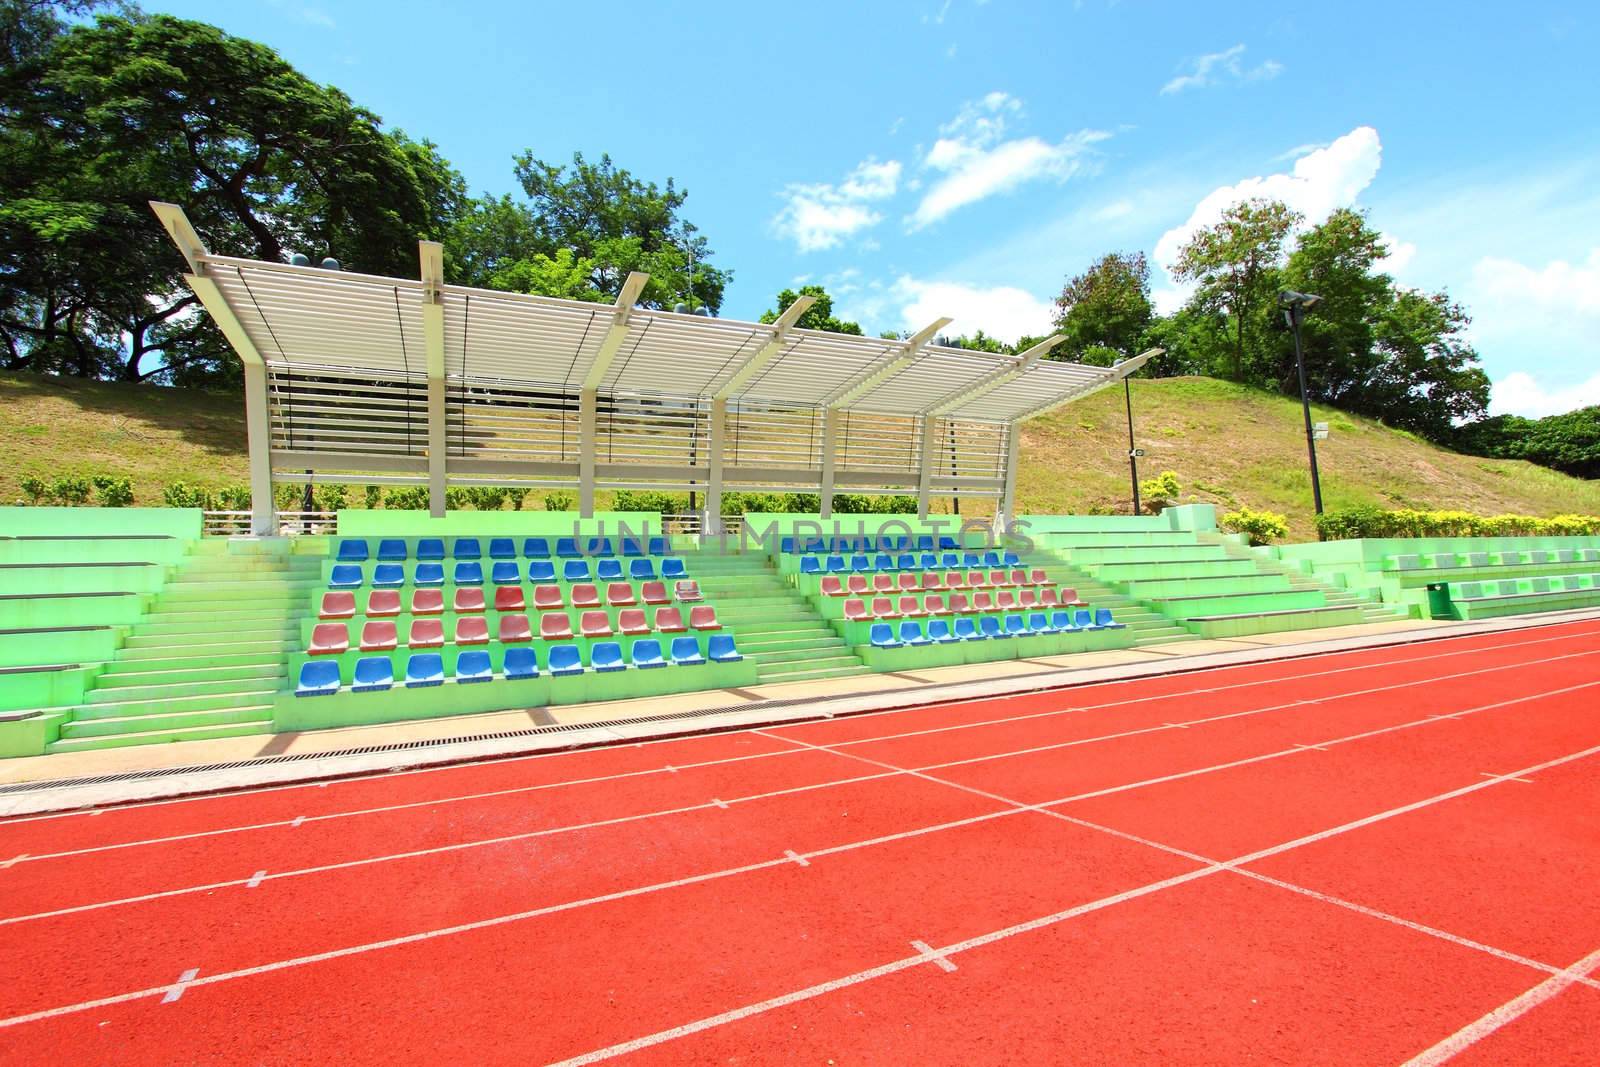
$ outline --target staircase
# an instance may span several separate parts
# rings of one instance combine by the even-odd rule
[[[783,581],[765,557],[755,553],[723,553],[703,551],[689,555],[688,565],[708,601],[715,603],[719,619],[735,634],[739,652],[756,663],[760,682],[813,681],[872,673],[798,591]]]
[[[271,732],[272,697],[286,687],[286,657],[299,641],[299,620],[308,612],[312,589],[320,584],[319,558],[310,556],[232,553],[223,538],[200,541],[156,596],[149,612],[132,627],[123,647],[61,729],[60,739],[46,747],[51,753]]]
[[[1349,606],[1359,608],[1363,623],[1396,621],[1408,618],[1408,612],[1403,606],[1389,605],[1348,590],[1326,584],[1281,561],[1255,552],[1231,539],[1213,534],[1200,534],[1201,540],[1221,544],[1231,557],[1250,559],[1259,572],[1284,575],[1293,588],[1321,590],[1329,606]]]
[[[1060,588],[1075,589],[1080,599],[1095,608],[1110,608],[1115,620],[1126,625],[1134,648],[1155,646],[1195,639],[1194,635],[1164,616],[1067,563],[1063,558],[1049,549],[1037,549],[1020,557],[1024,567],[1043,568]]]

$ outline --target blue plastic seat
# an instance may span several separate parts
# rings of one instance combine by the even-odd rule
[[[516,560],[516,550],[514,540],[510,538],[498,537],[490,539],[489,552],[490,558],[496,560]]]
[[[596,580],[601,581],[621,581],[624,576],[621,560],[613,558],[607,558],[596,561]]]
[[[536,650],[530,647],[513,647],[506,650],[503,664],[505,676],[508,680],[522,680],[538,677],[539,671]]]
[[[664,556],[671,551],[669,540],[666,536],[651,536],[648,542],[648,554],[657,557]]]
[[[938,566],[938,558],[931,552],[925,552],[920,554],[918,562],[921,569],[936,569]]]
[[[822,573],[821,561],[816,556],[803,556],[800,560],[800,573],[805,574],[818,574]]]
[[[1047,614],[1040,612],[1030,614],[1027,623],[1029,632],[1034,635],[1048,634],[1053,632]]]
[[[676,557],[668,557],[661,560],[661,575],[663,579],[676,579],[688,577],[684,560]]]
[[[940,551],[949,549],[951,550],[959,548],[959,543],[955,537],[951,535],[941,535],[939,539],[939,547]]]
[[[452,550],[453,558],[457,560],[477,560],[482,558],[481,545],[479,539],[474,537],[455,538]]]
[[[629,572],[629,579],[635,581],[644,581],[655,580],[655,570],[653,560],[646,558],[637,558],[630,561]]]
[[[879,571],[892,571],[896,569],[896,564],[894,558],[886,553],[877,553],[874,558],[874,566]]]
[[[526,537],[523,543],[523,557],[530,559],[548,559],[550,555],[549,541],[543,537]]]
[[[886,623],[873,623],[869,632],[869,639],[872,646],[878,648],[893,648],[900,647],[901,642],[896,638],[890,625]]]
[[[579,559],[570,559],[564,563],[562,575],[563,580],[571,582],[586,582],[590,580],[590,569],[587,561]]]
[[[921,569],[917,557],[913,554],[907,553],[899,554],[896,560],[896,565],[899,570],[906,571]]]
[[[547,661],[549,672],[555,676],[568,676],[582,674],[584,670],[579,646],[572,644],[556,644],[549,649]]]
[[[585,554],[591,556],[614,556],[612,541],[609,537],[592,537],[587,542],[585,549]]]
[[[437,653],[417,653],[411,655],[407,662],[405,684],[407,688],[412,688],[443,685],[444,677],[442,656]]]
[[[940,618],[930,620],[927,624],[926,631],[928,638],[934,643],[954,643],[961,639],[951,631],[950,621]]]
[[[362,657],[355,665],[353,682],[351,689],[355,692],[384,691],[390,689],[394,683],[393,663],[387,656]]]
[[[340,686],[339,663],[334,659],[313,659],[305,662],[301,667],[296,692],[297,697],[331,695],[337,692]]]
[[[931,644],[931,640],[924,633],[919,622],[912,620],[900,622],[898,637],[901,643],[910,646],[921,646]]]
[[[797,551],[795,547],[796,541],[794,535],[780,537],[780,553],[785,554],[793,554]]]
[[[1073,632],[1075,628],[1072,623],[1070,610],[1059,610],[1051,613],[1051,625],[1053,630],[1058,633],[1066,633]]]
[[[474,561],[464,561],[455,563],[453,578],[456,585],[483,585],[483,572],[481,563]]]
[[[622,671],[626,669],[620,644],[612,641],[594,643],[590,651],[590,666],[597,672],[611,672]]]
[[[844,573],[849,569],[846,563],[845,557],[841,555],[829,555],[826,561],[826,569],[828,573]]]
[[[489,652],[479,649],[462,651],[457,658],[455,670],[455,681],[460,684],[486,682],[492,681],[494,676]]]
[[[384,539],[379,542],[378,554],[377,559],[382,562],[394,562],[403,561],[408,558],[408,549],[405,541],[401,539]]]
[[[985,639],[998,639],[1012,636],[1002,627],[998,617],[985,615],[979,619],[979,631]]]
[[[662,668],[668,666],[657,639],[638,639],[632,646],[631,653],[633,666],[638,669]]]
[[[514,585],[520,583],[520,569],[518,563],[514,560],[498,560],[493,563],[491,577],[493,584],[498,585]]]
[[[935,548],[933,535],[923,534],[916,537],[915,548],[920,552],[928,552]]]
[[[979,631],[973,619],[966,617],[960,617],[955,620],[953,632],[956,639],[965,641],[972,640],[982,640],[987,636]]]
[[[972,552],[967,552],[962,554],[961,565],[963,568],[970,569],[981,567],[983,564],[981,556]]]
[[[640,538],[627,535],[619,540],[620,555],[627,558],[635,558],[645,555],[644,545]]]
[[[1099,629],[1094,624],[1092,613],[1088,608],[1082,609],[1075,609],[1073,615],[1074,628],[1081,630],[1086,630]]]
[[[1010,567],[1015,567],[1020,565],[1020,559],[1016,553],[1008,551],[1003,554],[1002,561],[1003,566]]]
[[[341,541],[336,559],[340,562],[365,562],[369,557],[369,547],[367,541],[363,539],[346,539]]]
[[[1005,629],[1007,636],[1016,637],[1033,636],[1034,634],[1030,631],[1026,622],[1021,615],[1009,614],[1004,617]]]
[[[331,570],[329,584],[330,588],[340,589],[345,588],[358,588],[363,584],[364,578],[362,566],[356,564],[336,564]]]
[[[741,661],[743,657],[736,649],[733,636],[725,633],[711,634],[708,639],[707,654],[709,660],[714,663],[728,663]]]
[[[445,552],[443,540],[439,538],[423,538],[418,542],[416,558],[423,561],[442,561],[445,557]]]
[[[380,563],[374,569],[372,583],[375,587],[382,587],[389,588],[401,586],[404,581],[404,566],[394,563]]]
[[[680,666],[704,664],[706,661],[700,650],[699,644],[696,638],[688,636],[673,638],[670,648],[670,655],[673,664]]]
[[[961,566],[961,558],[957,553],[951,552],[944,552],[940,558],[940,567],[947,569],[953,569]]]
[[[577,546],[576,539],[572,537],[561,537],[556,540],[555,552],[557,557],[563,559],[574,559],[579,558],[581,554]]]
[[[1094,620],[1096,627],[1103,629],[1123,629],[1126,625],[1114,621],[1111,609],[1105,608],[1095,609]]]
[[[443,564],[438,562],[425,562],[417,564],[413,578],[415,584],[419,586],[442,586],[444,582],[444,573]]]
[[[856,554],[851,557],[850,566],[851,571],[858,573],[871,573],[876,569],[870,558],[864,554]]]
[[[528,565],[528,581],[537,584],[554,584],[557,580],[553,562],[546,559],[532,559]]]

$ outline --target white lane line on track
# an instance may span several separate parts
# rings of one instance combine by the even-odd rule
[[[935,950],[925,942],[921,940],[914,940],[909,943],[926,960],[933,963],[946,973],[957,971],[957,965],[951,961],[942,953]]]
[[[1554,997],[1600,968],[1600,950],[1596,950],[1565,970],[1554,975],[1407,1061],[1402,1067],[1437,1067]]]
[[[6,861],[0,862],[0,870],[8,869],[16,864],[29,858],[27,853],[21,853]]]
[[[27,857],[29,863],[47,860],[287,826],[298,826],[305,822],[321,822],[485,799],[662,773],[663,767],[590,778],[509,788],[444,798],[414,801],[314,816],[300,816],[298,821],[281,820],[160,837],[108,844]],[[1280,710],[1307,704],[1317,704],[1483,674],[1526,668],[1578,657],[1600,654],[1600,649],[1566,654],[1456,673],[1331,695],[1314,701],[1299,700],[1191,720],[1180,723],[1170,723],[1086,739],[1083,743],[1117,738],[1158,731],[1165,728],[1187,728],[1194,725]],[[963,730],[978,726],[995,725],[1143,703],[1143,698],[1088,706],[1032,713],[1017,716],[839,743],[831,746],[818,746],[839,755],[848,755],[836,750],[846,746]],[[694,769],[793,754],[791,749],[689,764],[680,769]],[[787,743],[794,739],[757,727],[743,732]],[[995,758],[1048,750],[1054,745],[1040,749],[1022,750],[979,759]],[[1199,691],[1206,693],[1253,686],[1246,684]],[[1148,698],[1152,700],[1195,694],[1186,692]],[[1334,674],[1363,669],[1353,667],[1325,673]],[[1449,718],[1458,713],[1430,717]]]
[[[182,973],[174,984],[168,987],[162,999],[161,1004],[169,1004],[179,1000],[188,986],[193,983],[199,972],[198,968],[190,968]]]
[[[1029,755],[1157,732],[1165,727],[1151,727],[1010,752],[907,769],[855,753],[840,752],[825,746],[783,737],[755,729],[751,733],[796,746],[795,751],[816,750],[885,769],[880,773],[812,784],[734,799],[737,803],[902,775],[922,778],[948,786],[952,783],[925,773],[1021,755]],[[715,804],[710,802],[486,839],[284,871],[268,876],[271,881],[495,845],[700,810]],[[1326,747],[1429,724],[1437,719],[1436,715],[1323,741],[1319,746],[1296,745],[1272,752],[1069,796],[1044,804],[1065,804],[1239,767],[1301,753],[1311,746],[1325,751]],[[160,891],[0,919],[2,926],[242,885],[242,878]],[[1474,707],[1456,714],[1467,715],[1600,685],[1597,681]],[[1283,708],[1284,705],[1193,720],[1193,725],[1249,716]]]
[[[810,862],[800,854],[792,850],[785,850],[784,855],[793,862],[801,866],[809,866]]]
[[[594,905],[767,869],[794,862],[786,856],[764,861],[511,914],[220,973],[197,979],[189,984],[203,986],[499,926]],[[1498,784],[1499,779],[1489,779],[1224,862],[1210,864],[1199,869],[941,949],[947,955],[1058,922],[1065,919],[1276,854]],[[1037,810],[1044,805],[1008,808],[959,820],[807,852],[808,859],[848,852]],[[154,987],[0,1019],[0,1029],[147,998],[166,991],[171,987]],[[921,963],[926,959],[920,954],[894,963],[772,1001],[745,1013],[754,1014]],[[1505,777],[1532,774],[1600,753],[1600,745],[1513,772]],[[1519,699],[1515,703],[1598,685],[1600,681]],[[622,1049],[626,1051],[669,1039],[662,1038]],[[956,784],[918,774],[946,787]],[[867,762],[876,762],[863,757],[852,757]]]
[[[1513,778],[1505,780],[1515,781],[1525,784],[1536,784],[1532,779],[1522,778]],[[1479,772],[1482,777],[1496,778],[1500,777],[1490,772]]]
[[[247,888],[255,888],[259,886],[265,878],[268,873],[263,869],[256,872],[245,884]]]
[[[572,757],[580,753],[562,752],[542,752],[474,760],[470,762],[365,772],[331,781],[303,782],[136,802],[117,806],[118,813],[152,808],[226,800],[266,793],[369,782],[375,779],[478,769],[529,761]],[[1600,636],[1600,629],[1573,631],[1568,628],[1586,625],[1583,621],[1551,624],[1550,629],[1560,628],[1562,632],[1529,639],[1456,649],[1423,656],[1361,664],[1296,675],[1296,680],[1510,649]],[[1158,675],[1063,685],[1052,689],[1023,691],[986,697],[935,700],[925,705],[882,709],[843,716],[848,719],[873,719],[914,713],[928,708],[1005,701],[1169,680],[1175,675]],[[1476,640],[1480,635],[1462,635],[1406,644],[1308,654],[1290,659],[1197,667],[1179,676],[1198,679],[1230,672],[1271,667],[1281,663],[1360,656],[1391,650],[1407,650],[1425,646],[1446,647]],[[549,788],[657,773],[653,769],[485,793],[443,797],[389,808],[363,809],[317,817],[328,818],[436,804],[518,792],[531,788]],[[1283,679],[1261,679],[1231,684],[1041,713],[1034,713],[972,724],[983,725],[1076,711],[1086,711],[1175,696],[1198,695],[1273,683]],[[54,812],[4,818],[3,826],[102,814],[103,809]],[[104,846],[115,848],[282,825],[273,822]],[[670,745],[700,738],[650,738],[625,746]],[[753,759],[776,753],[763,753],[685,765],[702,766]],[[1505,632],[1509,634],[1543,633],[1546,626]],[[864,740],[880,740],[919,733],[913,731]]]

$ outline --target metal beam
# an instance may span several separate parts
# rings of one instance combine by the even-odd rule
[[[923,415],[921,441],[919,452],[918,513],[919,519],[926,519],[929,512],[933,473],[933,453],[935,445],[937,419]]]
[[[424,285],[421,308],[427,382],[427,417],[429,510],[432,517],[443,517],[446,511],[447,425],[444,336],[443,265],[441,243],[419,240],[420,272]]]
[[[708,490],[705,497],[706,519],[701,528],[709,533],[720,534],[723,529],[721,520],[724,473],[724,456],[726,440],[726,411],[727,401],[719,396],[712,401],[710,420],[710,448]]]
[[[204,274],[203,258],[209,253],[180,206],[166,202],[150,201],[150,206],[187,262],[191,273]]]
[[[1015,498],[1016,478],[1021,432],[1019,424],[1013,423],[1008,428],[1003,484],[1000,503],[996,516],[996,538],[1002,537],[1015,519]]]
[[[823,427],[820,477],[819,482],[819,507],[820,517],[826,519],[831,517],[836,473],[836,462],[838,427],[838,412],[834,409],[828,408],[823,411]]]
[[[1151,359],[1162,354],[1165,349],[1153,348],[1112,366],[1105,377],[1090,383],[1082,388],[1034,409],[1018,414],[1012,421],[1013,426],[1030,419],[1043,415],[1084,398],[1129,376],[1141,368]]]
[[[775,331],[768,343],[746,360],[722,387],[713,394],[714,400],[723,400],[731,396],[781,352],[790,331],[798,320],[815,302],[816,298],[804,295],[797,298],[774,322]]]
[[[616,300],[612,323],[582,383],[582,390],[594,390],[600,385],[628,333],[631,313],[649,279],[649,274],[631,271]]]
[[[942,329],[954,320],[948,318],[940,318],[914,335],[893,355],[871,367],[835,392],[823,405],[829,409],[843,408],[916,360],[921,351]]]
[[[998,369],[970,384],[959,388],[947,394],[924,410],[924,414],[932,416],[945,415],[969,402],[990,393],[1025,373],[1027,369],[1037,363],[1053,348],[1066,339],[1058,334],[1033,346],[1013,359],[1008,365]]]
[[[594,389],[586,388],[580,391],[579,436],[579,510],[581,518],[593,517],[595,500],[595,466],[597,413],[596,408],[597,397]]]

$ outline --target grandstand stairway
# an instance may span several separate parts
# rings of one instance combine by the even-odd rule
[[[1397,621],[1409,616],[1404,606],[1389,605],[1349,590],[1336,587],[1319,581],[1298,568],[1258,553],[1230,538],[1215,534],[1202,533],[1197,535],[1201,542],[1220,543],[1231,557],[1251,559],[1258,572],[1285,575],[1292,588],[1320,590],[1329,606],[1353,606],[1360,609],[1362,623]]]
[[[1020,556],[1023,566],[1044,568],[1059,588],[1071,588],[1076,590],[1080,599],[1097,608],[1109,608],[1117,621],[1124,624],[1133,638],[1132,647],[1146,647],[1191,640],[1196,637],[1166,617],[1067,563],[1058,555],[1047,550],[1036,549]]]
[[[766,557],[756,553],[722,553],[704,550],[686,554],[687,563],[708,600],[716,604],[719,617],[737,637],[739,651],[756,662],[761,682],[813,681],[872,673],[801,594],[782,579]]]
[[[156,596],[149,612],[131,628],[124,645],[62,728],[60,739],[46,747],[49,753],[266,733],[272,730],[272,698],[286,686],[286,658],[299,641],[299,620],[308,612],[309,592],[320,584],[320,558],[311,556],[230,553],[227,540],[209,539],[196,544]]]

